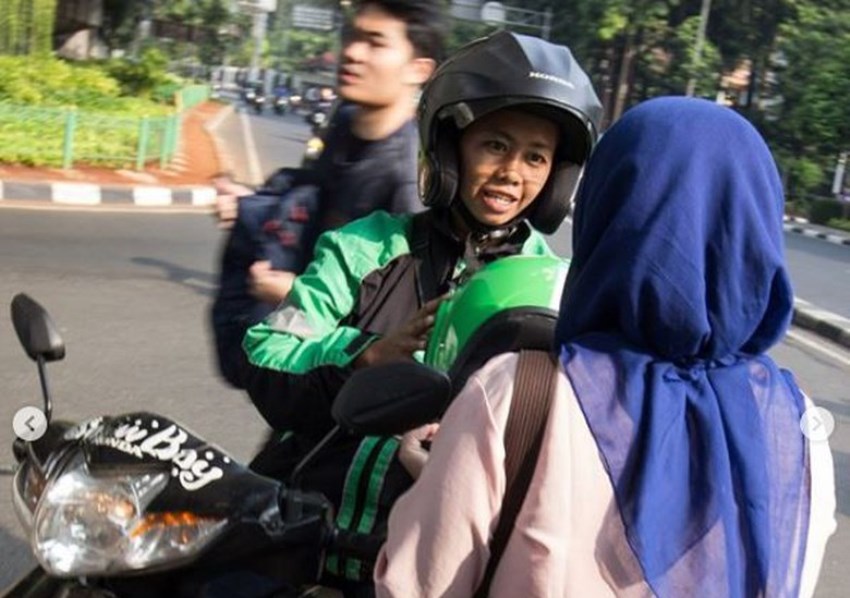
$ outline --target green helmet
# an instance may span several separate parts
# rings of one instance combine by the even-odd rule
[[[496,260],[480,269],[439,306],[425,353],[425,363],[449,374],[455,392],[460,390],[468,377],[497,354],[525,349],[548,350],[552,348],[555,324],[558,316],[561,296],[568,269],[568,261],[552,256],[513,256]]]

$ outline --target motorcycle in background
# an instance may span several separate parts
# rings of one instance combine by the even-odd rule
[[[248,87],[243,93],[243,99],[247,106],[253,109],[256,114],[262,114],[266,99],[262,89],[258,87]]]
[[[311,135],[306,142],[301,164],[302,167],[308,167],[314,164],[324,148],[324,138],[328,128],[336,112],[342,104],[339,100],[331,102],[317,105],[316,109],[305,116],[305,121],[311,125]]]
[[[275,114],[279,115],[283,115],[286,113],[289,106],[289,97],[285,95],[278,95],[274,97],[273,105],[273,109]]]

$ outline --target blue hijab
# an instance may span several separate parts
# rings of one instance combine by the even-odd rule
[[[590,159],[575,211],[572,265],[565,286],[557,332],[562,361],[609,473],[628,542],[644,577],[656,595],[769,596],[797,595],[808,523],[809,486],[807,446],[798,425],[805,403],[791,375],[779,369],[765,352],[783,337],[791,319],[793,296],[783,259],[783,192],[774,162],[759,132],[735,112],[703,100],[658,97],[631,110],[606,133]]]

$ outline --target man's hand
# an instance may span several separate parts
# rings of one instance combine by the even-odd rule
[[[411,360],[415,351],[424,350],[426,346],[428,336],[434,324],[436,310],[445,297],[439,297],[428,302],[403,326],[397,331],[381,338],[370,345],[361,353],[355,361],[355,367],[359,368],[393,362]]]
[[[234,182],[231,178],[224,176],[213,178],[213,185],[217,192],[214,215],[217,219],[219,228],[228,229],[232,227],[238,214],[238,201],[239,197],[253,194],[253,190],[243,185]]]
[[[404,434],[401,439],[398,452],[398,459],[408,472],[414,479],[418,478],[429,456],[429,451],[424,443],[429,445],[439,428],[439,424],[433,423],[419,427]]]
[[[295,278],[295,274],[291,272],[272,269],[269,261],[258,261],[253,263],[249,269],[248,284],[251,295],[261,301],[277,306],[288,296]]]

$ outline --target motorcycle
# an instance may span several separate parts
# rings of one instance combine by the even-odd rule
[[[312,126],[322,128],[329,120],[331,115],[334,110],[335,106],[334,102],[328,101],[321,101],[315,103],[309,113],[305,115],[305,121]]]
[[[254,110],[258,114],[262,114],[266,98],[260,90],[252,88],[248,88],[244,93],[243,98],[246,104]]]
[[[311,135],[305,144],[304,153],[302,157],[301,168],[308,168],[313,165],[321,154],[324,148],[323,131],[323,127],[315,125],[311,129]]]
[[[304,168],[309,168],[315,163],[324,148],[324,136],[336,112],[342,104],[339,102],[327,102],[319,104],[312,112],[305,115],[305,120],[311,127],[311,134],[306,143],[301,165]]]
[[[255,93],[250,103],[252,106],[256,114],[262,114],[265,105],[266,99],[264,95],[260,93]]]
[[[289,106],[289,97],[284,95],[279,95],[274,98],[273,107],[274,113],[278,115],[283,115],[286,113]]]
[[[143,411],[73,423],[52,419],[52,400],[47,377],[47,364],[65,358],[65,345],[45,308],[25,294],[17,294],[11,304],[13,324],[22,347],[38,367],[47,431],[35,441],[14,440],[13,450],[17,463],[13,479],[14,508],[28,536],[39,566],[6,591],[7,598],[226,595],[262,580],[261,596],[308,596],[319,582],[326,555],[331,552],[373,562],[384,538],[337,528],[331,503],[319,494],[300,489],[300,474],[338,434],[381,435],[397,434],[437,418],[448,402],[452,386],[446,374],[416,363],[398,363],[359,370],[345,384],[333,405],[334,427],[296,467],[286,482],[259,475],[177,422],[161,415]]]

